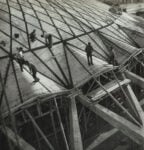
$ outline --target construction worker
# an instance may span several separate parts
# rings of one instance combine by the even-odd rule
[[[50,48],[52,48],[53,43],[52,39],[52,35],[47,33],[44,31],[44,33],[40,36],[43,38],[45,38],[46,45]]]
[[[1,42],[0,40],[0,44],[4,47],[6,46],[6,43],[3,39]]]
[[[93,61],[92,57],[93,47],[92,47],[90,42],[89,41],[85,49],[87,56],[88,65],[93,65]]]
[[[36,39],[36,30],[35,29],[30,33],[29,37],[30,36],[31,43],[32,41],[33,43]]]
[[[111,52],[110,56],[109,61],[110,64],[117,65],[117,61],[115,60],[114,49],[115,48],[111,47]]]
[[[14,36],[16,39],[19,38],[19,34],[17,33],[15,33]]]
[[[17,50],[18,51],[15,55],[14,58],[16,59],[20,66],[21,71],[23,72],[23,66],[25,62],[23,53],[23,49],[24,48],[21,47],[17,48]]]
[[[29,69],[31,74],[32,74],[34,81],[32,82],[38,82],[39,80],[39,79],[36,75],[37,73],[37,69],[33,64],[28,62],[27,60],[25,64],[29,67]]]

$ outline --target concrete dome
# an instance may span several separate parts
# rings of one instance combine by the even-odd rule
[[[138,100],[144,95],[143,64],[143,36],[144,32],[143,25],[143,19],[123,12],[116,14],[110,12],[110,7],[97,1],[91,0],[79,0],[75,1],[71,0],[0,0],[0,102],[1,106],[0,119],[0,142],[3,137],[9,140],[2,142],[2,146],[10,150],[15,148],[23,150],[67,149],[65,150],[73,149],[78,150],[99,148],[106,145],[107,149],[112,149],[117,146],[117,141],[125,135],[141,146],[144,140],[144,135],[142,131],[144,131],[144,114],[140,105],[143,105],[143,100]],[[87,61],[86,46],[90,42],[93,48],[93,64],[89,65]],[[24,60],[23,71],[21,71],[20,64],[16,56],[21,49],[23,49]],[[30,62],[37,68],[37,76],[40,80],[37,82],[33,82],[34,75],[31,74]],[[45,32],[52,35],[53,45],[48,44],[45,38],[41,35]],[[36,38],[32,41],[31,34],[35,29]],[[119,135],[118,131],[121,131],[124,135]]]
[[[115,48],[115,53],[117,60],[120,64],[126,60],[134,53],[139,52],[135,42],[123,30],[123,28],[119,29],[121,27],[128,28],[132,28],[141,32],[144,32],[142,28],[136,25],[137,20],[125,14],[121,16],[112,14],[108,11],[109,7],[96,1],[77,1],[77,2],[62,0],[52,1],[54,0],[12,0],[10,1],[0,0],[0,40],[5,41],[6,45],[0,45],[0,68],[3,87],[0,84],[2,109],[5,112],[7,109],[5,102],[4,90],[11,108],[17,107],[19,105],[38,96],[45,94],[52,94],[66,91],[74,87],[78,87],[83,84],[88,80],[89,80],[92,74],[100,74],[109,70],[113,69],[113,65],[108,65],[111,45]],[[14,59],[12,62],[11,55],[17,52],[16,47],[23,47],[24,53],[24,58],[35,65],[38,71],[38,76],[41,80],[37,83],[35,85],[27,67],[25,67],[24,72],[21,72],[18,64]],[[88,67],[85,52],[85,47],[88,42],[91,42],[94,49],[94,66]],[[50,50],[45,44],[45,40],[40,36],[45,31],[53,35],[53,46]],[[29,35],[34,28],[36,31],[36,42],[30,42]],[[19,38],[15,38],[15,34],[19,34]]]

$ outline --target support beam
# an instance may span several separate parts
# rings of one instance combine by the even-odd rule
[[[113,149],[114,146],[118,144],[114,139],[116,138],[117,140],[118,136],[120,140],[122,133],[119,132],[118,129],[114,128],[109,131],[102,133],[97,137],[94,139],[94,141],[87,146],[86,150],[98,150],[109,149]]]
[[[54,150],[54,148],[49,141],[43,132],[39,127],[35,121],[30,113],[26,110],[27,111],[25,111],[27,115],[36,129],[42,137],[50,149],[50,150]]]
[[[59,146],[59,142],[57,133],[56,126],[54,118],[54,114],[52,113],[54,113],[52,107],[52,101],[50,101],[50,115],[53,128],[53,130],[56,142],[56,148],[57,150]]]
[[[126,72],[125,70],[125,74],[127,78],[131,79],[132,82],[137,85],[141,87],[142,88],[144,88],[144,78],[143,78],[138,75],[136,75],[136,74],[131,72],[127,70]]]
[[[144,111],[142,109],[142,107],[141,107],[139,102],[132,89],[130,85],[127,85],[126,88],[126,90],[132,101],[137,111],[143,125],[144,125]]]
[[[4,135],[6,135],[13,144],[17,147],[18,146],[17,141],[15,135],[15,133],[9,128],[5,126],[5,130],[3,127],[0,127],[0,129]],[[17,137],[19,141],[19,146],[20,150],[35,150],[35,148],[33,147],[23,139],[19,136],[17,134]]]
[[[69,146],[68,143],[65,132],[64,128],[61,117],[60,113],[56,99],[57,98],[54,98],[54,102],[56,107],[57,117],[58,115],[58,120],[60,124],[60,128],[63,136],[66,148],[66,150],[69,150]]]
[[[83,150],[83,147],[81,135],[80,131],[79,122],[77,111],[76,105],[75,98],[74,96],[71,96],[70,101],[70,134],[71,146],[71,150]]]
[[[124,118],[115,113],[110,110],[106,108],[101,105],[97,104],[93,105],[90,101],[90,99],[83,95],[80,95],[76,97],[81,103],[87,107],[92,111],[98,115],[113,126],[114,127],[116,127],[118,129],[134,141],[139,144],[143,144],[144,142],[144,128],[140,128]]]
[[[110,135],[105,136],[105,132],[103,136],[103,133],[101,137],[101,134],[99,139],[99,137],[97,138],[91,143],[87,146],[86,150],[103,150],[105,145],[108,145],[107,149],[113,149],[108,147],[110,146],[109,143],[111,143],[111,139],[116,145],[115,141],[114,142],[113,137],[115,139],[115,136],[118,135],[119,136],[121,134],[119,130],[115,128],[111,129],[109,132],[108,130],[109,134]],[[141,107],[144,108],[144,100],[143,98],[140,102]],[[106,144],[103,144],[104,143]]]
[[[123,112],[124,114],[125,112],[125,116],[126,114],[129,118],[130,119],[136,123],[137,125],[141,126],[141,125],[131,113],[122,105],[121,104],[112,94],[108,91],[107,90],[104,85],[103,85],[98,81],[95,80],[99,85],[107,94],[109,96],[111,96],[109,97],[113,100],[114,104],[115,102],[116,104]]]
[[[105,85],[105,90],[106,88],[107,92],[102,89],[101,87],[95,90],[94,90],[88,94],[86,95],[92,97],[91,101],[92,99],[94,101],[98,100],[108,94],[106,93],[109,92],[110,93],[115,91],[119,89],[120,86],[119,86],[120,83],[121,86],[126,85],[131,82],[130,81],[129,79],[125,79],[125,80],[119,82],[119,85],[114,79],[114,81],[112,81],[109,83]]]
[[[144,97],[141,101],[140,99],[140,104],[143,110],[144,110]]]

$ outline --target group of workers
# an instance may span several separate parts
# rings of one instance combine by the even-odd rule
[[[15,60],[17,61],[19,65],[22,72],[23,72],[23,66],[26,65],[29,69],[31,74],[32,74],[34,81],[34,82],[38,82],[39,80],[39,78],[37,76],[37,70],[36,66],[29,62],[30,61],[25,60],[23,53],[23,49],[24,48],[21,47],[17,48],[17,53],[13,55]],[[87,57],[87,61],[89,66],[92,65],[93,65],[93,59],[92,55],[94,50],[90,42],[88,42],[88,44],[86,46],[85,50]],[[52,48],[53,43],[52,39],[52,35],[47,33],[44,30],[41,36],[43,38],[45,38],[45,43],[47,47],[48,45],[48,48]],[[115,65],[116,65],[116,62],[113,49],[111,46],[111,55],[110,55],[108,63]],[[30,41],[33,42],[36,40],[36,30],[34,29],[29,35]],[[5,41],[1,41],[0,44],[2,44],[4,46],[6,45]],[[15,38],[19,38],[19,34],[15,34]]]
[[[28,61],[24,59],[23,50],[23,48],[22,47],[18,47],[17,50],[18,51],[15,55],[14,53],[14,58],[18,63],[22,72],[23,72],[23,66],[26,65],[29,69],[29,70],[33,77],[34,81],[34,82],[38,82],[39,80],[39,78],[37,76],[37,70],[36,66],[31,63]],[[47,46],[50,48],[52,48],[53,43],[52,40],[52,35],[47,33],[44,31],[41,36],[43,38],[45,38],[46,47]],[[36,31],[35,29],[30,33],[29,37],[31,42],[34,42],[36,39]],[[17,34],[15,34],[15,38],[19,38],[19,35]]]
[[[38,82],[39,80],[40,79],[36,76],[37,72],[37,68],[34,66],[36,65],[34,65],[28,61],[24,59],[23,50],[23,49],[24,48],[21,47],[17,48],[18,52],[14,55],[14,58],[18,63],[22,72],[23,72],[23,66],[26,65],[29,69],[29,70],[33,77],[34,81],[34,82]]]
[[[52,39],[52,35],[47,33],[46,33],[44,30],[41,36],[41,37],[45,39],[45,43],[47,47],[48,46],[50,48],[52,48],[53,43]],[[30,34],[30,38],[31,42],[34,42],[36,39],[36,30],[34,29]]]
[[[87,43],[89,44],[87,44],[85,49],[87,56],[88,65],[91,66],[89,65],[93,65],[93,59],[92,54],[94,49],[93,48],[90,42]],[[114,65],[118,65],[118,64],[115,58],[114,52],[114,48],[112,47],[110,47],[110,56],[108,62],[109,63]]]

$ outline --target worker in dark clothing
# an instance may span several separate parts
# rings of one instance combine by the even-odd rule
[[[30,33],[29,37],[30,36],[31,43],[32,41],[33,43],[36,39],[36,30],[35,29]]]
[[[49,46],[49,48],[52,48],[53,43],[52,39],[52,35],[50,33],[48,36]]]
[[[118,64],[115,58],[114,52],[114,48],[112,46],[111,49],[111,53],[109,59],[109,63],[113,65],[117,65]]]
[[[24,48],[20,47],[18,49],[17,47],[17,52],[18,50],[17,54],[15,54],[14,58],[15,58],[18,63],[19,63],[21,71],[23,72],[23,66],[25,62],[23,53],[23,49]]]
[[[111,53],[110,57],[109,58],[109,63],[114,65],[114,61],[115,57],[114,59],[114,53]]]
[[[93,47],[92,47],[90,42],[89,42],[85,49],[87,55],[88,65],[93,65],[93,61],[92,57]]]
[[[34,81],[34,82],[38,82],[39,80],[40,79],[36,76],[37,72],[37,68],[31,63],[30,64],[27,60],[26,64],[29,68],[31,74],[32,74]]]
[[[46,45],[50,48],[52,48],[53,43],[52,39],[52,35],[45,32],[40,36],[44,38],[45,38]]]
[[[1,42],[0,40],[0,44],[4,47],[6,46],[6,43],[3,39]]]

